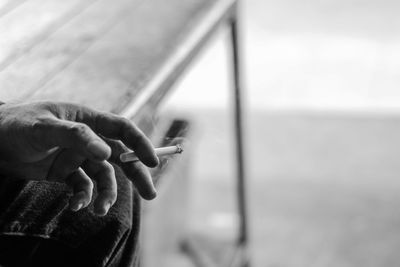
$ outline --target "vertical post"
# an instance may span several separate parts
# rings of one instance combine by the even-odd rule
[[[242,255],[241,266],[246,267],[250,266],[247,253],[248,245],[248,220],[246,200],[247,200],[246,193],[246,183],[245,179],[246,175],[244,148],[243,127],[242,91],[242,78],[240,56],[240,52],[238,30],[238,3],[235,3],[230,22],[231,51],[233,72],[233,99],[235,136],[236,148],[237,182],[238,209],[239,215],[239,228],[238,245]]]

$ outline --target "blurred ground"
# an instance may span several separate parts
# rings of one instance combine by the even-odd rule
[[[400,117],[371,116],[342,114],[320,114],[281,112],[277,112],[253,114],[249,122],[248,138],[250,167],[249,191],[252,246],[254,266],[399,266],[398,251],[400,240],[397,234],[400,224],[400,182],[398,178],[399,169],[399,144],[396,140],[400,133]],[[213,233],[225,238],[234,232],[234,205],[232,193],[234,189],[228,169],[225,176],[219,162],[229,161],[229,149],[224,142],[214,140],[206,133],[198,146],[199,168],[205,168],[192,187],[195,200],[193,226],[206,232]],[[214,132],[224,133],[224,116],[218,116],[216,112],[202,113],[199,119]],[[213,149],[213,145],[216,152],[205,159],[200,155]]]
[[[397,252],[400,247],[400,205],[399,155],[400,117],[399,69],[400,59],[400,20],[397,13],[400,7],[397,1],[317,1],[297,2],[293,0],[275,1],[243,0],[244,36],[244,48],[247,92],[246,99],[246,124],[249,177],[249,192],[253,266],[284,267],[313,266],[400,266]],[[232,127],[229,115],[229,75],[226,70],[227,58],[221,32],[219,40],[213,43],[195,67],[181,83],[167,106],[168,110],[191,117],[196,129],[193,169],[191,228],[226,240],[234,235],[236,227],[233,175]]]

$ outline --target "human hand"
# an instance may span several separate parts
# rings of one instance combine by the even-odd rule
[[[92,198],[93,180],[97,185],[98,195],[94,202],[94,212],[99,215],[105,215],[117,199],[117,185],[114,170],[110,162],[118,164],[136,187],[140,195],[147,200],[155,197],[156,192],[148,170],[143,164],[152,167],[157,166],[158,160],[151,143],[143,133],[132,123],[128,120],[113,114],[96,111],[82,106],[66,103],[38,102],[23,104],[4,104],[0,106],[0,172],[16,178],[22,178],[32,180],[45,180],[65,182],[72,187],[73,193],[69,205],[72,210],[76,211],[88,206]],[[136,152],[141,162],[122,163],[118,158],[121,153],[128,151],[128,147]]]

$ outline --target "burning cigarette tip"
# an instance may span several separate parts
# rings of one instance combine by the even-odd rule
[[[176,153],[180,153],[179,154],[183,152],[183,149],[181,145],[179,144],[176,145],[177,150]]]

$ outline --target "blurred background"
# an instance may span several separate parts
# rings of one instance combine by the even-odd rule
[[[245,74],[245,144],[248,173],[248,187],[251,241],[251,261],[253,266],[399,266],[400,192],[399,165],[400,131],[400,20],[398,14],[400,7],[399,1],[356,0],[344,1],[246,0],[241,2],[242,57]],[[190,144],[195,147],[191,163],[191,202],[190,229],[225,241],[235,237],[237,222],[234,182],[235,168],[231,111],[228,33],[222,30],[212,42],[179,84],[164,108],[166,114],[187,114],[197,131]],[[173,266],[191,266],[188,261],[175,255]]]

